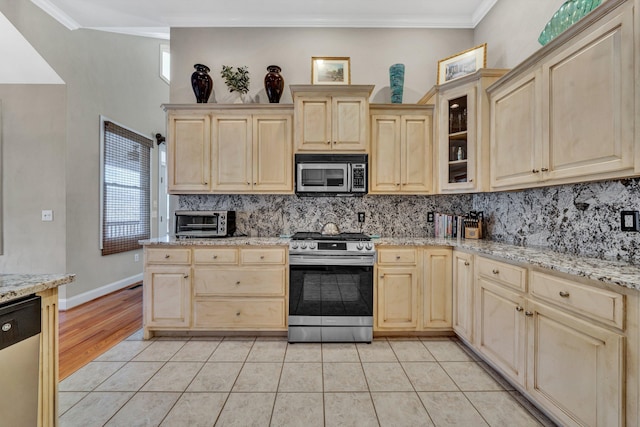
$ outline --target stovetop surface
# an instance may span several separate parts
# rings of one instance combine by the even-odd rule
[[[323,235],[318,232],[296,232],[291,238],[291,240],[316,240],[349,241],[370,241],[371,237],[365,234],[361,233],[342,233],[335,235]]]

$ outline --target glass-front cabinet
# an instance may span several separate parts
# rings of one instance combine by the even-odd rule
[[[432,103],[437,105],[438,119],[437,139],[438,193],[465,193],[487,191],[489,187],[489,106],[486,88],[508,71],[501,69],[480,69],[474,73],[434,87],[419,103]]]

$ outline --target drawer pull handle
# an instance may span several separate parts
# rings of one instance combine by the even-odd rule
[[[217,259],[219,257],[217,255],[213,255],[213,259]]]
[[[168,254],[166,254],[164,258],[166,259],[170,258],[170,255]]]
[[[184,275],[183,278],[185,279],[189,278],[189,275]]]
[[[402,257],[398,255],[397,257],[396,255],[396,260],[400,260],[401,258]]]
[[[237,311],[236,314],[236,316],[240,316],[241,312],[240,314],[240,311]]]
[[[541,169],[542,172],[546,172],[550,170],[549,169],[544,167],[542,168]]]
[[[563,298],[569,298],[570,294],[569,292],[561,291],[560,290],[559,295]]]
[[[533,315],[533,312],[527,311],[525,312],[525,316],[530,317],[534,316]]]
[[[499,275],[499,271],[498,269],[494,269],[493,268],[492,273],[497,275],[498,273]]]
[[[471,264],[467,261],[465,261],[464,264],[465,266],[469,266]]]
[[[260,259],[263,260],[264,260],[264,256],[260,256]]]
[[[517,312],[521,312],[525,309],[524,308],[518,305],[517,307],[516,305],[516,310]]]
[[[532,173],[539,173],[539,170],[538,169],[534,169],[533,168]]]
[[[379,278],[382,279],[384,278],[384,275],[380,275]]]
[[[240,285],[240,281],[238,281],[234,284],[236,284],[236,286]]]

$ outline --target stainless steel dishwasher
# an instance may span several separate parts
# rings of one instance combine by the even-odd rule
[[[41,321],[41,298],[34,295],[0,304],[0,390],[2,394],[0,401],[0,427],[32,427],[37,425],[38,403],[39,368]]]

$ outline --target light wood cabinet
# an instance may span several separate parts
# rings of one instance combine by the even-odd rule
[[[423,288],[422,304],[423,308],[422,313],[422,329],[427,330],[433,330],[438,329],[447,330],[451,330],[452,326],[452,250],[449,248],[428,248],[423,251]]]
[[[369,98],[373,89],[372,85],[290,85],[294,103],[295,131],[295,152],[325,151],[366,152],[368,148],[369,135],[368,131],[369,109]]]
[[[292,128],[292,116],[284,114],[278,115],[214,115],[212,125],[213,135],[212,142],[213,162],[212,191],[218,193],[259,193],[291,193],[293,189]]]
[[[151,265],[146,268],[144,274],[144,308],[145,336],[149,338],[148,327],[159,327],[185,329],[190,326],[191,308],[191,271],[190,266],[159,266]]]
[[[378,257],[377,277],[375,281],[375,297],[376,305],[374,330],[415,330],[418,326],[419,289],[418,248],[378,248]]]
[[[409,106],[393,105],[371,105],[371,132],[370,187],[369,192],[373,194],[430,194],[433,190],[433,146],[432,142],[433,134],[433,106]]]
[[[558,37],[558,41],[545,46],[489,89],[491,109],[491,188],[496,190],[522,188],[624,177],[634,175],[634,104],[634,58],[637,50],[634,46],[633,2],[608,2],[590,14],[589,18],[577,24]]]
[[[475,73],[435,87],[420,100],[418,104],[431,103],[437,105],[438,125],[436,134],[438,181],[437,187],[439,193],[465,193],[489,190],[489,102],[485,89],[508,71],[501,69],[480,69]]]
[[[201,193],[210,191],[211,159],[210,155],[211,145],[210,117],[206,113],[179,114],[168,113],[167,161],[168,167],[168,192],[173,194],[188,193]]]
[[[452,270],[452,326],[457,335],[468,343],[474,342],[474,332],[473,328],[474,320],[473,316],[474,312],[474,258],[472,254],[457,251],[453,251]]]

